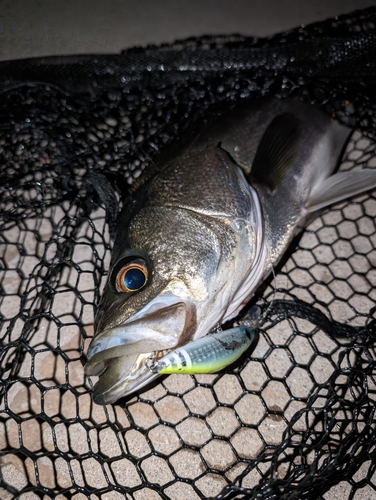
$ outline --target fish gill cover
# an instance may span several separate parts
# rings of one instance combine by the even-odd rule
[[[216,498],[298,499],[371,497],[376,489],[374,312],[376,304],[376,193],[371,193],[334,206],[311,224],[275,276],[252,301],[264,310],[257,347],[234,368],[212,375],[173,375],[160,380],[153,387],[113,406],[100,407],[91,401],[91,381],[84,377],[85,354],[93,332],[93,315],[105,280],[117,214],[127,190],[159,167],[152,159],[183,131],[192,116],[208,113],[214,104],[262,95],[295,96],[318,105],[355,129],[340,168],[376,167],[376,8],[372,8],[263,39],[235,36],[201,37],[163,46],[128,50],[119,55],[53,57],[0,63],[1,249],[0,271],[1,301],[1,404],[0,408],[1,498],[114,499],[183,499]]]

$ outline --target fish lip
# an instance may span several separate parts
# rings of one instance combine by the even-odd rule
[[[143,358],[144,363],[140,362],[138,357],[135,362],[141,364],[141,368],[138,368],[136,372],[131,373],[110,386],[105,391],[101,387],[101,377],[96,383],[93,390],[93,399],[96,404],[102,405],[111,404],[115,402],[119,399],[127,396],[137,391],[157,378],[159,374],[155,374],[149,370],[146,361],[150,353],[146,353]],[[139,373],[141,369],[142,373],[140,375]]]
[[[170,293],[163,296],[159,296],[125,322],[113,328],[106,328],[95,335],[88,350],[88,360],[84,369],[87,376],[98,375],[99,379],[95,385],[93,393],[93,401],[98,404],[109,404],[140,389],[157,378],[159,374],[154,374],[146,364],[144,360],[155,357],[158,352],[162,355],[176,348],[180,341],[180,336],[185,337],[186,330],[191,330],[192,324],[191,318],[193,311],[196,318],[195,311],[189,302],[178,296]],[[162,326],[160,331],[152,329],[153,319],[164,316],[171,319],[171,324],[179,326],[179,331],[171,335],[166,334]],[[124,373],[114,365],[120,367],[124,365]]]
[[[156,339],[162,345],[161,349],[156,348],[148,350],[140,351],[140,353],[162,350],[176,346],[179,341],[179,335],[186,330],[187,322],[187,316],[195,315],[191,304],[182,298],[172,293],[168,293],[157,297],[150,302],[143,308],[125,321],[118,325],[95,333],[87,352],[88,363],[96,355],[104,352],[115,347],[120,348],[128,346],[150,338]],[[166,335],[162,328],[160,331],[144,325],[154,316],[161,312],[169,316],[169,312],[176,312],[179,320],[178,309],[180,304],[185,310],[183,325],[181,331],[173,335]],[[128,329],[134,329],[130,334],[123,334]]]
[[[146,361],[150,358],[151,361],[154,355],[153,351],[137,355],[129,356],[122,354],[118,356],[116,355],[107,359],[101,363],[99,362],[102,366],[99,373],[95,373],[98,363],[92,365],[89,360],[85,367],[85,373],[89,376],[98,375],[99,379],[94,386],[93,393],[93,399],[95,403],[103,405],[113,403],[117,400],[141,388],[157,377],[149,370],[149,366]],[[123,358],[126,364],[127,360],[132,367],[129,371],[125,370],[123,376],[119,376],[113,382],[107,379],[112,366],[117,363],[122,362]]]
[[[151,374],[149,378],[142,383],[137,385],[137,387],[132,387],[128,390],[122,390],[120,395],[113,394],[113,390],[108,395],[107,392],[96,393],[95,389],[97,385],[95,385],[92,396],[94,403],[100,405],[104,405],[113,404],[120,399],[128,396],[131,394],[136,392],[155,380],[160,375],[156,374]]]
[[[160,310],[176,305],[180,303],[184,304],[188,309],[190,306],[190,301],[188,296],[182,297],[171,292],[167,292],[159,295],[152,300],[147,304],[139,311],[125,321],[122,325],[126,325],[135,321],[141,318],[145,318],[147,315],[152,314]]]

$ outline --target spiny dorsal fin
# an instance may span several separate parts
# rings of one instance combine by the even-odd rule
[[[281,182],[292,165],[297,154],[299,143],[299,123],[297,119],[293,114],[285,113],[274,118],[267,128],[260,142],[253,162],[249,180],[258,184],[265,185],[273,191]]]

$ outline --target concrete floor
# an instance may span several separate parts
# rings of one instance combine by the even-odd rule
[[[205,34],[239,33],[254,36],[266,36],[304,24],[311,23],[376,4],[373,0],[265,0],[261,1],[253,0],[158,0],[78,0],[51,1],[41,0],[2,0],[0,7],[0,60],[49,55],[80,53],[116,53],[127,47],[173,41],[178,39]]]

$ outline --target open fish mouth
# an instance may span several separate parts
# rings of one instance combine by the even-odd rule
[[[85,373],[90,376],[100,376],[94,388],[93,395],[94,401],[98,404],[108,404],[141,388],[158,376],[150,370],[151,365],[158,359],[175,348],[181,339],[189,336],[192,325],[192,312],[185,302],[180,300],[174,304],[165,306],[166,302],[159,301],[149,305],[143,316],[141,311],[120,326],[100,332],[95,336],[88,350],[88,360],[85,367]]]
[[[123,397],[143,387],[158,376],[154,374],[149,369],[150,362],[155,354],[151,352],[133,356],[125,355],[109,359],[103,363],[103,368],[98,381],[94,386],[93,395],[94,402],[101,405],[110,404]],[[91,375],[90,366],[84,369],[88,375]]]

